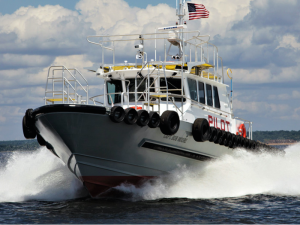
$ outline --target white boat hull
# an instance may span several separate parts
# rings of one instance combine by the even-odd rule
[[[167,136],[162,133],[159,128],[141,127],[137,125],[128,125],[124,123],[116,123],[112,122],[107,114],[84,113],[78,112],[52,112],[50,113],[40,114],[35,117],[35,124],[36,128],[45,141],[52,145],[55,153],[61,158],[68,167],[83,183],[93,197],[97,196],[103,192],[124,182],[135,184],[139,184],[142,180],[165,174],[175,169],[180,165],[191,166],[202,162],[206,160],[217,158],[222,155],[231,152],[233,149],[210,142],[195,142],[192,135],[192,124],[190,123],[181,121],[179,130],[174,136]]]

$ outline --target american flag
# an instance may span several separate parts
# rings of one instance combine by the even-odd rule
[[[188,5],[189,16],[189,20],[193,20],[203,18],[209,18],[209,12],[205,7],[203,4],[187,3]]]

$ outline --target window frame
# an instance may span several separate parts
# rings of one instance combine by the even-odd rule
[[[191,95],[191,91],[189,83],[189,80],[194,81],[196,84],[196,90],[197,94],[196,92],[197,99],[197,102],[199,102],[198,89],[198,81],[194,79],[188,77],[187,79],[188,81],[187,80],[189,90],[190,98],[191,100],[196,101],[196,100],[194,100],[190,97],[193,97]]]
[[[183,85],[181,84],[182,80],[183,79],[179,78],[167,77],[167,82],[168,82],[170,78],[171,81],[171,79],[180,81],[180,88],[176,88],[179,89],[181,89],[181,85],[183,88],[183,95],[186,95],[185,86],[184,88],[185,81],[183,81]],[[177,102],[186,102],[186,98],[184,97],[185,98],[181,98],[177,97],[179,98],[174,97],[174,101]],[[160,77],[158,80],[159,84],[159,88],[161,87],[161,83],[162,81],[165,82],[165,78],[164,77]],[[166,98],[161,98],[161,101],[167,101]],[[173,93],[169,91],[169,94],[175,94],[177,93]],[[170,88],[168,84],[168,89],[173,89],[175,88]],[[166,93],[166,91],[161,92],[164,93]],[[178,92],[180,91],[176,91],[174,92]],[[180,94],[182,93],[178,94],[178,95],[182,95]]]
[[[108,79],[110,80],[106,80],[106,88],[107,100],[107,104],[110,105],[114,104],[118,104],[122,103],[122,97],[121,93],[122,93],[124,86],[123,88],[123,84],[122,80],[112,79]],[[114,97],[112,96],[110,94],[109,90],[108,90],[110,82],[113,82],[111,81],[116,81],[121,82],[121,86],[122,90],[120,93],[120,94],[114,94]],[[119,95],[120,100],[119,102],[115,102],[116,98],[117,95]],[[113,101],[113,103],[111,100],[112,97]],[[117,92],[112,92],[115,93],[119,93]],[[111,96],[111,98],[109,97]]]
[[[127,87],[126,82],[128,82],[129,80],[130,84],[132,79],[133,81],[132,85],[133,83],[134,90],[132,91],[130,91],[130,86],[129,88],[129,92],[134,92],[135,90],[135,78],[126,78],[124,81],[126,89],[126,93],[127,91]],[[135,94],[134,93],[130,93],[128,97],[129,97],[129,102],[135,102],[135,96],[134,96]],[[139,82],[144,78],[137,78],[137,85],[139,85]],[[150,83],[151,85],[154,81],[154,78],[150,77]],[[142,102],[147,101],[143,98],[142,98],[137,102]],[[133,99],[130,99],[131,95],[133,95],[134,97],[134,101],[130,101]],[[145,84],[143,85],[145,85],[147,81],[148,83],[148,79],[146,79],[144,80]],[[138,93],[137,96],[139,98],[141,94]],[[143,86],[142,84],[139,88],[142,86]],[[139,90],[136,91],[139,92]]]
[[[217,86],[213,86],[213,98],[214,108],[219,109],[221,109],[221,104],[219,95],[219,91]],[[217,95],[218,99],[219,107],[216,107],[215,94],[215,87],[217,90],[218,97]]]
[[[205,90],[206,88],[206,96],[207,94],[206,100],[207,104],[205,105],[212,107],[214,107],[213,95],[213,91],[212,86],[211,84],[206,83],[205,88],[206,86]],[[207,86],[208,86],[212,87],[210,88],[211,92],[211,105],[208,104],[208,98],[209,100],[208,96],[209,97],[207,90],[208,92]]]
[[[206,87],[205,89],[206,83],[199,80],[197,80],[197,86],[198,94],[197,92],[198,96],[198,101],[200,104],[204,104],[207,105],[206,102],[206,92],[205,94],[206,90]],[[200,102],[199,91],[199,83],[202,83],[203,85],[204,99],[204,103]]]

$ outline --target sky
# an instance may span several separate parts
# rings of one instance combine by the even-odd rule
[[[96,93],[100,91],[100,83],[93,73],[88,72],[86,68],[97,68],[101,62],[100,51],[86,41],[86,36],[91,35],[153,32],[155,28],[174,24],[175,18],[175,0],[146,1],[134,0],[66,0],[62,1],[54,0],[0,0],[0,140],[23,140],[21,121],[27,108],[36,108],[44,104],[43,100],[47,73],[47,69],[52,65],[65,65],[69,67],[77,67],[87,78],[91,84],[91,92]],[[300,0],[194,0],[193,3],[203,3],[210,12],[210,19],[188,21],[189,29],[200,29],[202,34],[210,34],[212,43],[217,45],[225,66],[233,69],[234,95],[234,112],[235,116],[253,121],[253,130],[300,130]]]

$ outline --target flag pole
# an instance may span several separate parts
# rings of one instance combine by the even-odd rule
[[[184,37],[183,28],[181,31],[181,41],[182,51],[180,55],[181,55],[181,59],[182,63],[181,68],[181,95],[183,96],[184,79],[183,77],[184,73],[183,70],[185,62],[185,56]],[[178,13],[179,21],[179,25],[183,25],[184,23],[183,19],[185,15],[185,0],[180,0],[179,5],[179,15]],[[181,99],[182,107],[182,120],[184,119],[183,116],[183,98]]]

